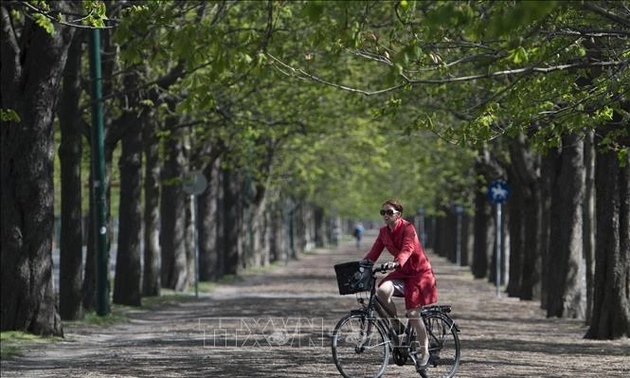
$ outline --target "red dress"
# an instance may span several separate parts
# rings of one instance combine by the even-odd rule
[[[394,260],[399,264],[398,268],[389,274],[380,282],[379,286],[386,281],[396,279],[403,280],[405,287],[405,304],[407,309],[417,308],[437,302],[437,290],[435,277],[430,263],[420,243],[413,224],[401,218],[392,231],[387,225],[380,229],[379,234],[372,247],[365,257],[375,263],[385,248],[394,256]]]

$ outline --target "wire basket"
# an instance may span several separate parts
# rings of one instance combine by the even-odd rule
[[[372,264],[364,262],[348,262],[335,265],[334,267],[337,279],[339,293],[342,295],[354,294],[371,290],[374,283],[372,275]]]

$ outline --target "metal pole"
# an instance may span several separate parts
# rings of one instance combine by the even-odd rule
[[[457,216],[457,222],[456,249],[456,264],[457,266],[461,266],[461,229],[462,215],[458,213]]]
[[[198,267],[199,267],[198,261],[199,257],[199,252],[197,236],[197,225],[196,221],[197,217],[197,195],[190,195],[191,211],[191,221],[193,229],[193,234],[194,256],[194,261],[195,283],[194,281],[195,289],[195,297],[198,298],[198,291],[199,271]]]
[[[94,195],[94,207],[92,213],[94,217],[96,250],[96,311],[99,316],[109,315],[108,261],[107,240],[107,222],[105,188],[104,134],[103,125],[102,81],[101,72],[100,41],[100,29],[92,29],[90,36],[90,71],[92,79],[92,133],[91,137],[92,159],[92,175]]]
[[[496,239],[496,279],[495,277],[496,284],[496,296],[499,297],[501,296],[500,292],[501,276],[501,257],[502,247],[501,243],[502,237],[502,204],[498,202],[496,209],[497,226]]]

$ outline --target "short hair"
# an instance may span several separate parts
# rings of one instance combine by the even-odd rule
[[[381,205],[383,206],[388,205],[392,206],[395,210],[401,213],[403,213],[403,207],[401,203],[396,199],[388,199]]]

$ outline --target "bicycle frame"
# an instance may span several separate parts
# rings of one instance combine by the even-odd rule
[[[397,331],[392,323],[394,319],[398,321],[401,326],[403,324],[394,314],[390,313],[384,305],[380,301],[376,295],[376,290],[377,286],[376,284],[377,278],[376,273],[384,273],[383,269],[372,269],[372,286],[367,304],[365,302],[365,298],[357,298],[357,301],[364,306],[363,310],[360,310],[368,316],[377,319],[379,322],[387,332],[390,340],[390,344],[393,342],[396,346],[400,345],[399,335]],[[409,334],[408,325],[405,325],[405,333]],[[378,315],[378,317],[373,316],[375,311]]]

